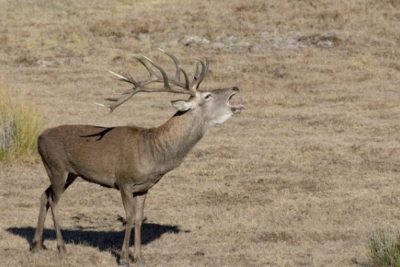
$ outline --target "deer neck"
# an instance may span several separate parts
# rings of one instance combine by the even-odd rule
[[[165,123],[156,129],[157,135],[156,133],[155,147],[159,156],[159,160],[166,161],[172,160],[177,161],[181,161],[200,139],[204,136],[206,129],[205,124],[200,112],[192,111],[182,113],[178,112]]]

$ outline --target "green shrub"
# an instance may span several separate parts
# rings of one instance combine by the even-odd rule
[[[369,245],[368,243],[369,250],[369,254],[370,262],[372,266],[386,267],[400,267],[400,235],[399,231],[392,230],[380,231],[376,230],[371,233],[369,237]]]
[[[9,90],[7,87],[0,83],[0,160],[10,160],[14,159],[33,160],[36,154],[36,147],[37,137],[40,131],[40,125],[37,111],[34,107],[21,100],[21,96],[15,96],[11,97]]]

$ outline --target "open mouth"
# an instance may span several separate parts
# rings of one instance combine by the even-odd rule
[[[239,113],[243,110],[245,109],[243,105],[239,103],[231,103],[231,100],[235,94],[233,94],[228,98],[227,103],[228,107],[230,108],[233,113]]]

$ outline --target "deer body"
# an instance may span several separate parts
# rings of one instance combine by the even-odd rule
[[[202,122],[196,119],[196,113],[181,114],[177,113],[164,124],[156,128],[145,129],[133,126],[113,127],[109,128],[96,126],[82,125],[64,125],[48,129],[40,135],[38,143],[39,152],[46,165],[60,166],[64,171],[83,178],[88,181],[112,188],[118,189],[123,185],[129,185],[132,189],[133,193],[147,191],[165,174],[180,165],[187,154],[202,137],[205,130]]]
[[[38,142],[38,149],[50,180],[51,184],[42,194],[38,221],[31,247],[32,252],[43,249],[43,229],[47,212],[50,207],[56,232],[57,246],[60,252],[66,251],[57,214],[57,204],[62,194],[75,180],[78,176],[90,182],[119,190],[126,214],[125,234],[120,255],[119,263],[125,266],[129,266],[129,243],[133,221],[135,226],[134,258],[143,266],[144,260],[141,251],[141,227],[143,219],[144,204],[147,191],[159,181],[161,177],[181,164],[185,157],[211,126],[222,123],[234,114],[242,110],[243,106],[229,104],[230,99],[240,90],[236,87],[201,92],[197,90],[208,69],[208,61],[201,61],[201,72],[197,66],[193,81],[189,82],[187,74],[180,66],[179,62],[173,55],[166,53],[174,61],[176,68],[175,79],[170,79],[163,69],[146,57],[138,58],[139,62],[144,65],[150,74],[149,80],[137,81],[112,72],[120,80],[135,86],[117,98],[108,98],[113,104],[108,105],[111,111],[128,100],[137,92],[161,92],[165,91],[175,93],[190,94],[190,99],[173,101],[173,106],[179,111],[160,127],[146,129],[133,126],[112,127],[111,128],[87,125],[64,125],[45,130],[40,136]],[[151,88],[147,85],[154,84],[163,84],[163,88]],[[185,77],[183,82],[180,78],[180,73]],[[154,68],[158,70],[160,74],[155,73]]]

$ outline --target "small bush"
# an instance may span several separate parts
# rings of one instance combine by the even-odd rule
[[[35,108],[21,100],[21,96],[11,97],[8,88],[0,82],[0,160],[20,159],[27,160],[32,160],[35,158],[37,137],[40,131],[38,114]]]
[[[370,262],[372,266],[386,267],[400,267],[400,232],[393,230],[387,230],[385,231],[374,231],[370,234],[369,239],[369,254]]]

